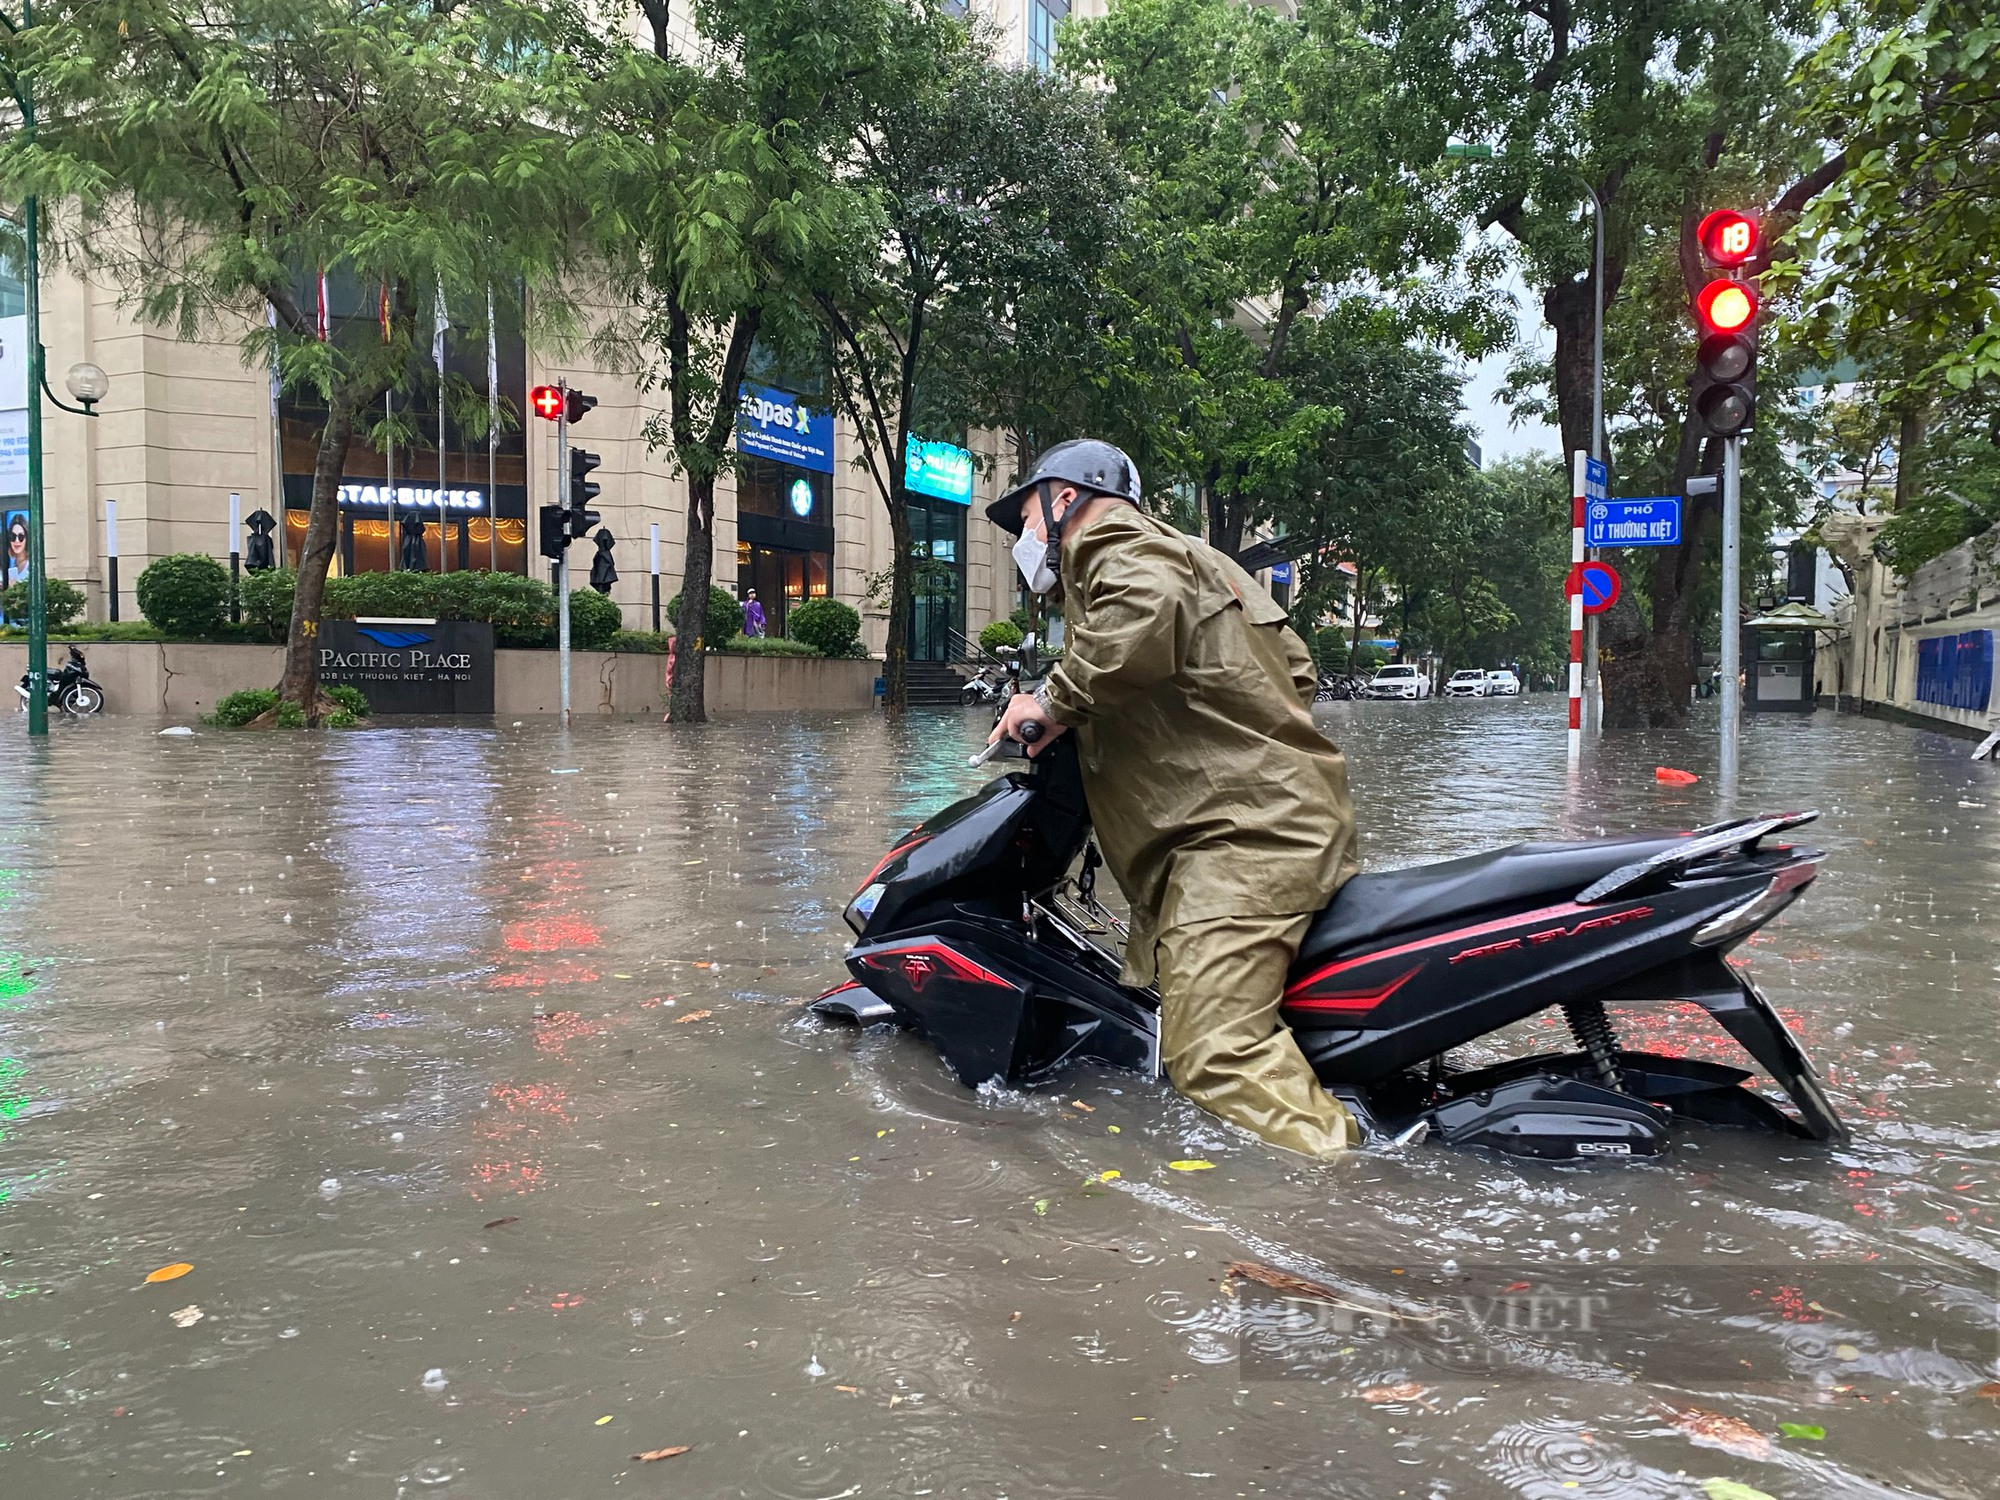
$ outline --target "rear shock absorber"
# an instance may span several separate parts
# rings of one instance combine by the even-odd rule
[[[1622,1080],[1617,1064],[1617,1039],[1602,1002],[1591,998],[1564,1004],[1562,1008],[1567,1023],[1577,1044],[1589,1057],[1602,1083],[1612,1089],[1622,1091]]]

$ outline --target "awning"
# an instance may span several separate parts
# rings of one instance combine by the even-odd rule
[[[1841,628],[1836,621],[1809,605],[1797,601],[1784,604],[1745,622],[1745,628],[1772,630],[1819,630],[1836,631]]]

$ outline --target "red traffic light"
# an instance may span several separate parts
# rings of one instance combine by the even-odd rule
[[[560,420],[564,412],[565,402],[564,394],[557,386],[540,385],[533,388],[530,393],[530,404],[537,414],[550,421]]]
[[[1758,304],[1756,293],[1746,284],[1726,279],[1719,279],[1709,282],[1696,297],[1696,311],[1708,330],[1719,333],[1736,333],[1746,328],[1755,317]]]
[[[1717,266],[1728,268],[1740,266],[1752,256],[1758,248],[1759,234],[1756,222],[1743,213],[1733,210],[1717,210],[1707,215],[1697,227],[1697,238],[1704,255]]]

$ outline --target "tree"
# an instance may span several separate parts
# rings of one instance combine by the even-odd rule
[[[1453,133],[1493,144],[1492,160],[1466,164],[1463,197],[1477,222],[1505,233],[1555,335],[1553,360],[1529,377],[1549,389],[1566,453],[1590,448],[1592,333],[1597,306],[1611,319],[1634,270],[1665,273],[1643,334],[1652,350],[1676,350],[1679,372],[1663,386],[1682,409],[1694,344],[1690,312],[1704,275],[1693,231],[1705,209],[1726,204],[1763,207],[1766,235],[1781,244],[1798,212],[1839,173],[1841,161],[1800,125],[1789,74],[1811,15],[1799,0],[1656,7],[1645,0],[1560,0],[1523,6],[1504,0],[1473,0],[1402,11],[1395,30],[1405,78]],[[1606,665],[1606,728],[1677,723],[1686,712],[1693,669],[1693,612],[1715,501],[1686,505],[1681,548],[1656,549],[1648,567],[1648,619],[1635,598],[1621,617],[1629,644]],[[1720,466],[1694,425],[1676,420],[1673,456],[1654,493],[1677,493],[1688,476]],[[1587,194],[1603,205],[1606,248],[1601,286],[1592,269]],[[1615,432],[1607,450],[1619,488],[1629,479],[1623,435]],[[1607,368],[1607,427],[1618,378]]]
[[[729,464],[741,382],[753,347],[788,295],[787,284],[828,224],[826,202],[835,191],[823,168],[840,127],[840,71],[866,67],[884,13],[875,0],[792,0],[755,4],[715,0],[698,17],[713,46],[690,58],[674,44],[667,0],[640,0],[652,48],[616,47],[590,95],[573,155],[590,187],[592,244],[634,310],[620,336],[639,347],[646,381],[665,396],[665,409],[647,425],[648,442],[669,452],[688,489],[683,579],[675,627],[681,643],[668,693],[668,717],[679,722],[705,721],[703,602],[710,594],[714,552],[714,489]]]
[[[139,315],[184,337],[234,333],[250,365],[274,364],[286,389],[324,407],[279,696],[314,724],[337,707],[319,690],[316,647],[325,579],[338,534],[338,492],[351,439],[383,394],[405,380],[414,346],[428,345],[435,299],[483,308],[488,288],[526,283],[553,324],[563,307],[553,290],[566,248],[564,145],[543,126],[582,35],[565,7],[497,0],[461,8],[412,3],[352,7],[325,0],[233,0],[224,19],[194,0],[138,0],[115,7],[55,0],[9,48],[8,67],[33,70],[42,121],[34,154],[0,143],[0,193],[36,192],[60,209],[67,253],[112,275]],[[380,296],[382,316],[329,327],[313,288],[329,273]]]
[[[1086,288],[1115,223],[1121,193],[1099,133],[1097,101],[1060,77],[995,64],[982,37],[929,1],[885,7],[885,43],[878,63],[849,85],[855,125],[832,175],[854,188],[817,264],[809,308],[828,345],[835,405],[856,428],[860,459],[889,515],[892,546],[884,701],[903,706],[913,568],[905,458],[912,437],[992,422],[1006,411],[1011,393],[995,377],[1008,366],[979,353],[1009,339],[1013,309],[1027,294]]]
[[[1410,325],[1477,353],[1500,337],[1488,306],[1453,280],[1463,239],[1424,112],[1394,77],[1394,57],[1374,33],[1379,16],[1352,0],[1304,0],[1293,17],[1227,0],[1132,0],[1071,33],[1063,61],[1106,87],[1108,132],[1138,185],[1130,234],[1112,268],[1113,294],[1101,335],[1107,372],[1102,408],[1152,481],[1190,487],[1206,515],[1209,540],[1227,552],[1240,551],[1247,528],[1272,514],[1296,454],[1321,442],[1338,414],[1290,387],[1284,376],[1292,343],[1350,295],[1392,293]]]

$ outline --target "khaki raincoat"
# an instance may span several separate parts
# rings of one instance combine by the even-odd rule
[[[1208,546],[1125,505],[1102,511],[1064,541],[1061,570],[1069,628],[1067,653],[1047,678],[1050,714],[1076,734],[1085,792],[1106,862],[1127,896],[1134,920],[1124,968],[1127,982],[1160,984],[1160,1060],[1170,1079],[1190,1101],[1287,1149],[1325,1159],[1358,1144],[1362,1131],[1349,1111],[1322,1088],[1278,1014],[1287,973],[1311,918],[1354,871],[1352,810],[1342,756],[1310,719],[1316,676],[1282,609],[1241,568]]]
[[[1316,913],[1355,870],[1352,809],[1342,753],[1313,726],[1310,708],[1317,679],[1306,651],[1267,591],[1225,555],[1130,506],[1106,509],[1064,542],[1061,564],[1067,628],[1066,654],[1046,678],[1051,716],[1075,732],[1088,804],[1106,861],[1129,901],[1134,921],[1127,957],[1127,982],[1153,982],[1157,935],[1182,925],[1220,918]]]

